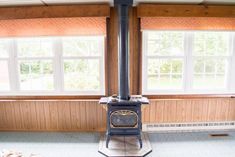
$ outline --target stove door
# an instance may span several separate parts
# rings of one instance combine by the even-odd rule
[[[113,128],[138,128],[138,114],[135,112],[131,110],[117,110],[113,112],[110,115],[110,127]]]

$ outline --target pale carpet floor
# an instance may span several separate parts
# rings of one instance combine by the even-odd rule
[[[97,152],[100,134],[98,133],[39,133],[17,132],[0,132],[0,150],[6,149],[11,150],[15,150],[20,151],[27,155],[32,154],[39,154],[43,157],[102,157],[102,155]],[[210,133],[205,132],[203,133],[161,133],[149,134],[149,136],[153,150],[153,152],[146,157],[235,157],[235,132],[224,132],[230,135],[226,137],[213,137],[209,136]]]

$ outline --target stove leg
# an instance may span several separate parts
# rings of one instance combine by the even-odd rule
[[[143,143],[142,145],[142,140],[141,135],[138,135],[139,145],[140,143],[140,148],[141,150]]]
[[[106,139],[106,148],[108,148],[108,146],[110,139],[110,135],[105,135],[107,136]]]

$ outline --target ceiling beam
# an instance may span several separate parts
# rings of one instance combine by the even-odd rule
[[[235,6],[229,5],[231,6],[227,6],[207,5],[169,5],[149,4],[139,4],[137,7],[137,16],[140,17],[235,17]]]
[[[73,17],[109,17],[110,13],[110,8],[108,4],[97,4],[95,5],[73,5],[53,6],[34,6],[14,7],[10,7],[0,8],[0,20],[17,19],[24,19],[45,18],[52,18]]]

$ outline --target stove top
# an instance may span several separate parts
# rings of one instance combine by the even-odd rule
[[[115,95],[108,97],[102,97],[99,102],[99,104],[103,104],[114,103],[126,103],[128,106],[128,103],[133,102],[140,102],[142,104],[149,104],[149,102],[148,98],[144,97],[143,97],[140,95],[132,95],[129,100],[124,100],[120,99]]]

